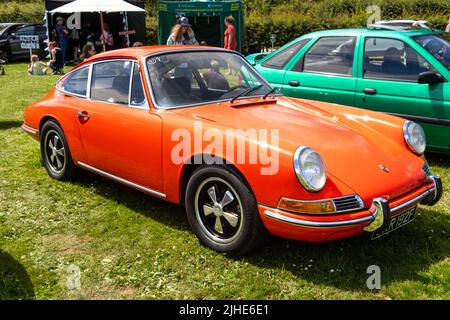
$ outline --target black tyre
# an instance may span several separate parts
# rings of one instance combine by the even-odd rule
[[[49,176],[58,180],[69,180],[75,177],[77,169],[72,160],[66,138],[59,124],[54,120],[48,120],[43,126],[41,131],[40,138],[41,154],[42,162]]]
[[[242,256],[248,254],[261,246],[268,235],[258,213],[256,201],[250,189],[237,171],[225,166],[208,166],[204,165],[195,170],[188,183],[185,196],[185,202],[188,220],[192,230],[203,244],[217,251],[237,256]]]

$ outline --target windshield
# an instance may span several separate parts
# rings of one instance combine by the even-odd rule
[[[448,69],[450,69],[450,34],[441,34],[437,35],[427,35],[415,37],[414,40],[418,43],[424,48],[438,60]]]
[[[146,61],[153,94],[156,104],[162,108],[180,107],[213,102],[223,100],[232,100],[250,96],[261,96],[273,89],[240,55],[221,51],[190,51],[149,57]]]
[[[6,29],[11,25],[9,24],[0,24],[0,37]]]

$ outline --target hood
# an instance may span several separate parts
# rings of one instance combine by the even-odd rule
[[[422,170],[423,159],[410,152],[403,140],[402,125],[404,120],[374,112],[320,102],[281,97],[263,102],[244,99],[231,104],[227,102],[218,104],[176,110],[188,116],[210,122],[220,127],[242,129],[279,129],[279,146],[282,151],[292,156],[297,148],[302,145],[310,147],[320,153],[324,160],[329,178],[339,180],[360,195],[367,205],[375,197],[381,196],[392,199],[423,183],[425,176]],[[380,168],[387,167],[389,172]]]

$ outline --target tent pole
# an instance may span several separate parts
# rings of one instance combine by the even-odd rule
[[[105,42],[104,37],[104,29],[103,14],[104,13],[100,12],[101,28],[101,34],[102,42],[103,52],[107,51],[106,50]]]

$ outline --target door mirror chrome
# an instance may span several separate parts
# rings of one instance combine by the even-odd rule
[[[426,84],[433,85],[445,81],[443,77],[439,73],[428,71],[427,72],[423,72],[419,74],[418,79],[418,83],[421,84]]]

